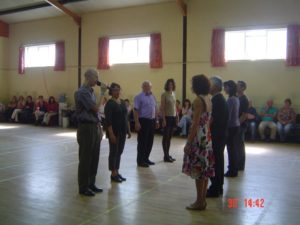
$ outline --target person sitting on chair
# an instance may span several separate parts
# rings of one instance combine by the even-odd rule
[[[52,96],[51,96],[48,101],[48,103],[46,107],[47,108],[47,112],[44,115],[44,116],[43,120],[42,125],[49,125],[49,124],[51,117],[56,116],[58,113],[58,103],[56,102],[54,97]]]
[[[190,124],[192,120],[192,114],[191,103],[189,99],[186,99],[184,102],[184,104],[182,110],[182,116],[178,125],[179,128],[181,128],[181,131],[180,136],[187,136],[188,130],[187,132],[188,127]]]
[[[280,110],[277,116],[277,121],[278,119],[277,126],[277,131],[279,135],[280,139],[281,142],[285,142],[287,137],[294,125],[296,118],[296,114],[294,110],[291,106],[292,104],[291,99],[287,98],[289,99],[285,99],[284,104],[284,105]]]
[[[18,122],[19,122],[18,120],[18,116],[21,111],[22,111],[25,106],[24,96],[23,98],[23,96],[19,96],[19,99],[16,107],[13,112],[11,116],[11,121]]]
[[[271,130],[270,140],[275,141],[276,137],[276,125],[274,121],[275,118],[277,113],[277,109],[274,107],[273,106],[273,100],[269,99],[271,100],[268,100],[265,106],[261,110],[260,117],[261,115],[261,120],[262,120],[259,125],[259,132],[261,140],[266,140],[265,133],[266,128],[270,128]]]
[[[10,119],[13,112],[17,106],[18,100],[16,96],[13,96],[11,100],[7,106],[5,111],[4,114],[6,120],[9,120]]]
[[[47,111],[46,105],[48,104],[44,101],[43,96],[39,96],[37,101],[35,105],[35,109],[34,113],[35,117],[35,125],[38,125],[41,121],[41,119]]]

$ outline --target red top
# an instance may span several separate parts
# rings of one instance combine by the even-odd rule
[[[42,111],[46,112],[47,110],[47,104],[44,100],[42,104],[40,104],[42,103],[38,101],[35,106],[36,111],[39,107],[40,112],[41,111]]]
[[[47,108],[47,112],[58,112],[58,105],[55,101],[55,103],[48,103]]]
[[[25,102],[23,101],[18,101],[17,106],[16,108],[19,109],[23,109],[25,106]]]

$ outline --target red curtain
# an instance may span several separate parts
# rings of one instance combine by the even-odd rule
[[[163,67],[162,58],[162,53],[161,38],[161,34],[159,33],[153,33],[155,34],[150,34],[150,68],[161,68]]]
[[[65,71],[65,45],[64,41],[59,41],[55,43],[55,49],[56,47],[55,56],[55,60],[54,71]]]
[[[214,29],[212,34],[211,47],[211,65],[214,67],[221,67],[225,66],[225,30],[223,29]]]
[[[18,73],[21,74],[25,74],[25,46],[24,48],[23,46],[19,48],[19,53],[18,68]]]
[[[110,68],[109,63],[109,38],[105,37],[101,37],[103,38],[99,38],[98,45],[98,64],[97,68],[99,69],[106,70]]]
[[[286,65],[289,66],[300,66],[300,43],[299,45],[300,37],[300,25],[289,25],[287,28],[287,50]]]

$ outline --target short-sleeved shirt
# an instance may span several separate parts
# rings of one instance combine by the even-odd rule
[[[177,113],[176,110],[176,97],[174,92],[170,93],[168,92],[164,92],[161,96],[161,98],[165,100],[165,116],[171,117],[175,117]]]
[[[287,108],[289,109],[283,108],[282,107],[278,113],[278,118],[279,116],[280,120],[287,122],[290,122],[292,119],[296,117],[296,114],[293,108]],[[294,122],[293,120],[292,122]]]
[[[152,93],[148,94],[141,92],[141,93],[137,95],[134,99],[134,108],[139,114],[139,118],[154,119],[155,117],[156,109],[157,105],[156,100]]]
[[[239,115],[239,105],[240,103],[238,98],[234,96],[230,96],[227,101],[229,113],[228,127],[236,127],[240,126]]]
[[[277,109],[274,107],[269,107],[267,110],[266,107],[264,107],[261,109],[261,113],[267,114],[271,114],[273,116],[262,116],[262,121],[273,121],[274,118],[277,112]]]
[[[123,134],[127,132],[128,130],[128,113],[126,105],[124,101],[122,99],[120,104],[115,101],[111,99],[106,103],[104,111],[105,111],[105,122],[107,127],[112,126],[113,132],[116,134],[122,133]]]
[[[76,117],[78,122],[81,123],[98,123],[99,119],[97,113],[92,110],[93,107],[96,107],[96,97],[91,87],[83,85],[76,91],[74,97],[75,97],[76,111]]]

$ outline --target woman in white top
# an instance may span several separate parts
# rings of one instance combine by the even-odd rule
[[[171,139],[173,134],[174,129],[178,123],[178,116],[176,110],[176,97],[174,92],[175,90],[175,81],[172,79],[168,79],[165,84],[165,88],[164,86],[165,91],[161,96],[161,112],[163,121],[162,124],[164,130],[163,135],[162,144],[164,155],[164,162],[169,162],[171,163],[176,160],[171,156],[169,155],[169,151],[171,143]]]

